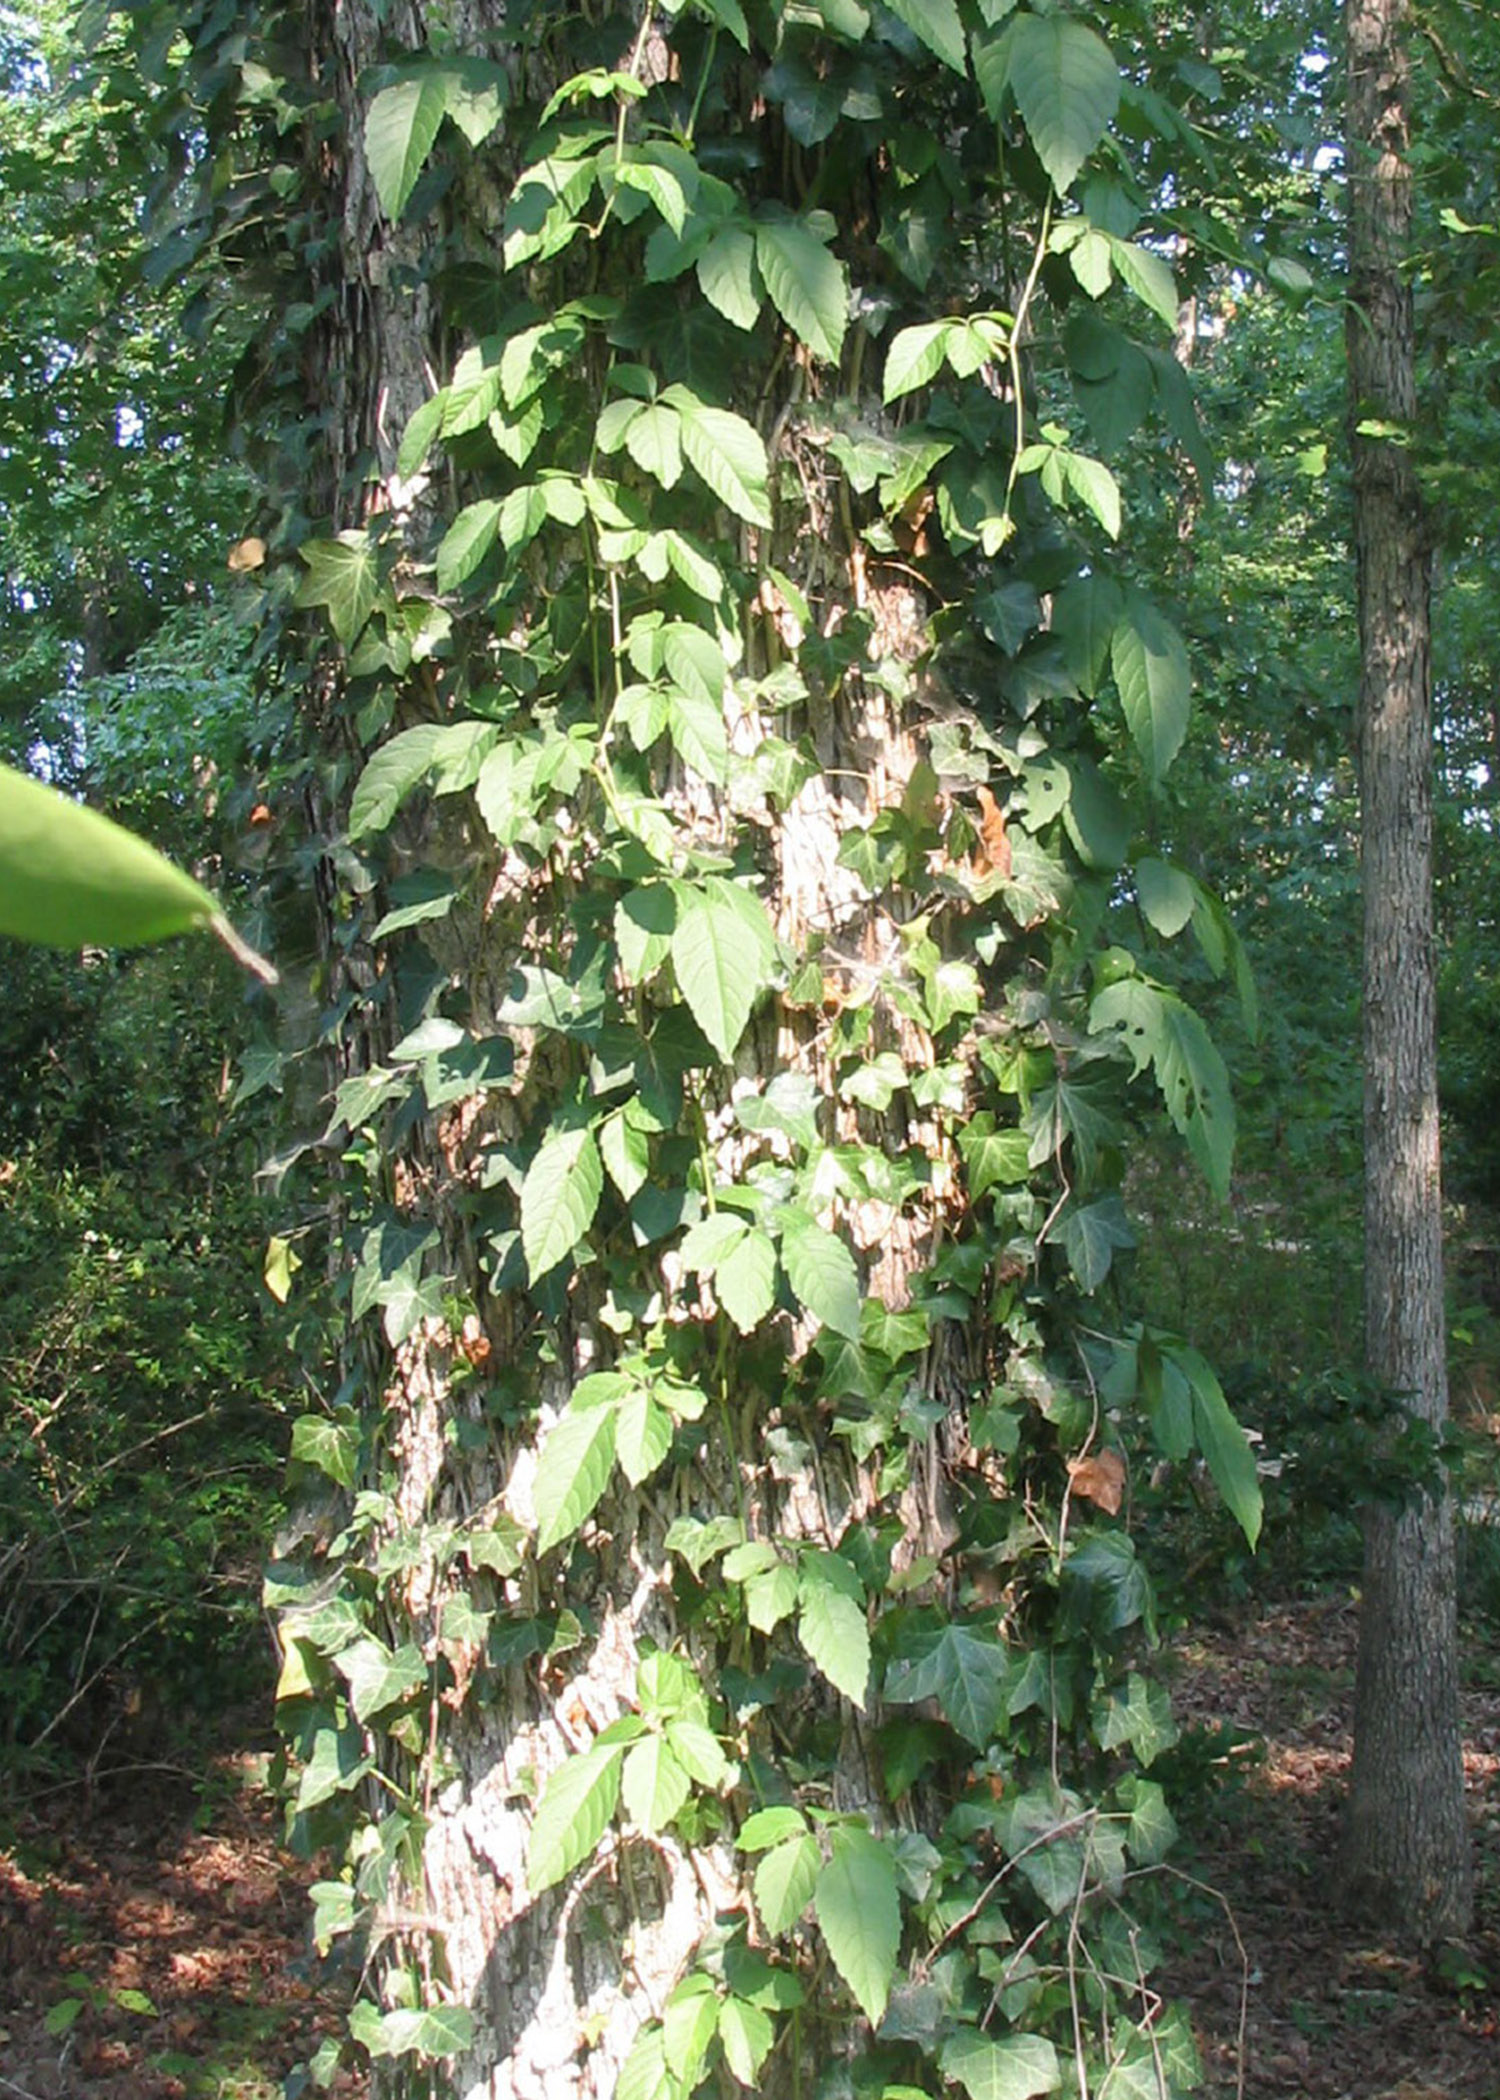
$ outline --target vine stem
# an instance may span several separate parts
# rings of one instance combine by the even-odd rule
[[[1051,229],[1053,196],[1049,193],[1027,279],[1013,319],[1008,342],[1008,362],[1013,395],[1015,419],[1014,450],[1006,490],[1003,517],[1010,524],[1014,492],[1018,479],[1019,461],[1025,446],[1025,395],[1019,343],[1039,280],[1041,268],[1047,252]]]

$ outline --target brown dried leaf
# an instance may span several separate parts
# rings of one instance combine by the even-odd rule
[[[1122,1455],[1111,1449],[1105,1449],[1094,1454],[1067,1462],[1072,1492],[1091,1502],[1109,1514],[1117,1514],[1121,1508],[1126,1477],[1126,1468]]]
[[[240,574],[252,572],[265,564],[267,548],[263,538],[251,535],[231,546],[227,559],[227,566],[232,573]]]
[[[977,874],[997,874],[1001,879],[1008,879],[1012,870],[1012,855],[1004,814],[987,786],[979,785],[976,790],[981,812],[979,831],[980,846],[973,857],[972,865]]]

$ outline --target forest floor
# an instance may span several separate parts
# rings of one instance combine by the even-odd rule
[[[1171,1756],[1184,1839],[1171,1886],[1179,1944],[1158,1981],[1192,2012],[1206,2064],[1205,2100],[1500,2100],[1500,1647],[1468,1642],[1465,1723],[1471,1802],[1479,1840],[1480,1913],[1469,1943],[1426,1961],[1345,1926],[1328,1907],[1352,1701],[1355,1613],[1344,1598],[1248,1609],[1231,1627],[1181,1636],[1169,1656],[1184,1741]],[[264,1757],[221,1757],[204,1783],[148,1771],[96,1798],[85,1817],[76,1790],[38,1803],[0,1831],[0,2100],[272,2100],[286,2071],[340,2025],[338,1994],[321,1986],[308,1952],[306,1887],[316,1872],[278,1849],[276,1811],[263,1786]]]

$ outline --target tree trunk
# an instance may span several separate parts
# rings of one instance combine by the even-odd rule
[[[1411,217],[1405,0],[1348,0],[1350,268],[1347,338],[1351,423],[1399,426],[1396,433],[1353,430],[1354,502],[1362,664],[1359,748],[1362,796],[1366,1350],[1369,1372],[1436,1431],[1445,1423],[1447,1400],[1435,1025],[1429,548],[1421,496],[1406,435],[1416,427],[1414,318],[1405,264]],[[1451,1502],[1424,1495],[1399,1512],[1376,1506],[1367,1511],[1354,1751],[1344,1862],[1350,1898],[1377,1918],[1427,1938],[1463,1932],[1471,1912],[1471,1871],[1458,1714],[1455,1572]]]

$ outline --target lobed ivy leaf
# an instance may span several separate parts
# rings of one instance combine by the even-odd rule
[[[400,1702],[426,1683],[427,1669],[421,1653],[414,1645],[406,1644],[394,1651],[372,1635],[339,1650],[334,1663],[349,1685],[351,1706],[357,1719],[362,1722]]]
[[[294,602],[301,607],[324,607],[335,636],[347,646],[353,643],[373,612],[380,589],[378,549],[364,530],[346,530],[330,539],[305,541],[297,552],[309,571],[298,586]]]
[[[925,1639],[919,1655],[893,1662],[885,1674],[884,1697],[893,1704],[909,1704],[935,1697],[950,1724],[979,1750],[993,1740],[1004,1708],[1003,1690],[1008,1668],[1007,1652],[995,1638],[963,1624],[950,1623]]]
[[[1036,2035],[1008,2035],[996,2041],[974,2029],[964,2028],[953,2034],[943,2046],[940,2061],[943,2075],[963,2085],[971,2100],[1030,2100],[1056,2089],[1061,2084],[1061,2069],[1053,2043]]]
[[[436,2005],[419,2008],[382,2011],[363,1999],[352,2006],[348,2021],[350,2036],[374,2058],[396,2058],[413,2055],[433,2060],[456,2056],[472,2045],[476,2029],[474,2015],[467,2007]]]

